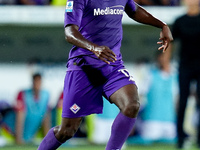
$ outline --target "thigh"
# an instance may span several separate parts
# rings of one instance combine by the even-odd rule
[[[119,108],[121,110],[126,106],[129,104],[134,104],[138,103],[139,97],[138,99],[138,94],[137,87],[133,78],[126,69],[122,66],[117,68],[110,74],[108,81],[104,87],[104,94],[107,99],[112,103],[115,103]]]
[[[135,84],[129,84],[127,85],[126,85],[122,87],[115,92],[110,96],[110,100],[111,102],[116,104],[119,108],[121,110],[125,107],[130,104],[138,104],[139,102],[139,98],[137,88]]]
[[[123,92],[129,92],[126,90],[134,91],[134,95],[136,94],[137,96],[137,88],[134,81],[132,76],[129,74],[128,70],[123,67],[125,66],[120,66],[116,68],[111,69],[113,70],[112,71],[108,77],[108,80],[104,86],[103,89],[104,96],[111,102],[114,102],[110,99],[112,99],[113,95],[118,95],[119,91],[121,91],[120,94],[123,94]],[[122,88],[126,86],[126,85],[130,85],[128,89],[124,88]]]
[[[66,75],[65,80],[63,94],[63,104],[62,117],[65,118],[76,118],[85,116],[89,115],[93,113],[101,113],[102,111],[103,106],[102,93],[102,87],[100,86],[94,87],[88,79],[85,73],[81,70],[78,70],[74,71],[68,71]]]

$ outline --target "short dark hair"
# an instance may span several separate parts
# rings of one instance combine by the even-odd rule
[[[37,77],[41,78],[43,76],[39,73],[35,73],[34,75],[33,73],[32,79],[35,80],[35,78],[39,78]]]

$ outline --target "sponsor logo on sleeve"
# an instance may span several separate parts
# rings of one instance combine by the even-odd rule
[[[66,12],[72,12],[73,10],[73,1],[67,1],[66,8]]]

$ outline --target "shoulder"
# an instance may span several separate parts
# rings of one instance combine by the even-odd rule
[[[185,14],[183,15],[178,17],[175,21],[175,23],[184,21],[184,20],[188,18],[189,17]]]
[[[20,91],[18,94],[16,102],[14,107],[16,111],[23,111],[25,107],[24,100],[24,91]]]
[[[19,91],[17,96],[17,100],[22,99],[23,99],[23,96],[25,91],[23,90],[21,91]]]

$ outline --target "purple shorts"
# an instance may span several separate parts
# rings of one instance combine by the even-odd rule
[[[126,85],[131,84],[135,84],[135,82],[129,74],[123,65],[124,64],[114,65],[104,65],[98,68],[94,68],[89,65],[83,65],[77,66],[77,63],[71,62],[73,63],[68,64],[68,70],[65,77],[63,94],[64,92],[63,101],[63,106],[62,117],[67,118],[74,118],[86,116],[95,113],[102,113],[103,105],[103,100],[102,96],[109,100],[110,96],[119,89]]]

